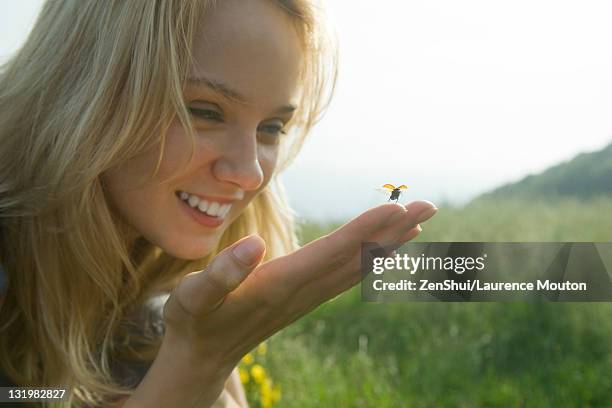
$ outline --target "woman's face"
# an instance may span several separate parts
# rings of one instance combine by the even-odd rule
[[[194,45],[195,63],[190,72],[185,98],[196,129],[195,159],[183,170],[179,169],[189,160],[191,142],[177,118],[168,132],[161,166],[157,175],[150,178],[157,162],[160,145],[103,175],[103,179],[114,205],[122,218],[134,231],[170,254],[183,259],[196,259],[207,255],[229,225],[268,183],[275,169],[280,139],[296,108],[301,51],[299,39],[286,14],[269,0],[223,0],[203,18]]]

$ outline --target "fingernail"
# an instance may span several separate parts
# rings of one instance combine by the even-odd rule
[[[437,206],[423,210],[417,217],[415,221],[419,224],[427,220],[433,216],[438,210]]]
[[[241,262],[246,265],[252,265],[258,260],[261,255],[263,248],[262,239],[256,236],[251,236],[241,242],[234,248],[232,252],[235,257]]]

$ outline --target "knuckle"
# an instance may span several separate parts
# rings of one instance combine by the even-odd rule
[[[232,290],[238,286],[242,281],[244,277],[244,271],[233,268],[230,268],[224,271],[223,272],[224,276],[223,281],[227,291]]]
[[[205,270],[203,278],[206,284],[210,286],[214,290],[224,292],[226,292],[231,289],[229,285],[229,280],[226,275],[224,277],[225,268],[210,268],[210,270]]]
[[[215,258],[213,262],[204,271],[205,275],[204,277],[207,284],[208,284],[215,290],[227,292],[233,289],[242,280],[243,272],[243,268],[234,260],[232,256],[227,256],[223,257]]]
[[[220,290],[229,291],[237,287],[244,278],[249,269],[232,255],[226,256],[220,258],[216,258],[208,269],[207,277],[209,280],[210,284]]]

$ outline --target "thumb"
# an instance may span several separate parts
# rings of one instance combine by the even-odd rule
[[[219,253],[203,271],[191,273],[183,278],[169,298],[165,305],[164,314],[167,317],[177,316],[176,312],[193,316],[201,316],[211,312],[218,308],[228,294],[240,285],[240,284],[261,261],[265,252],[265,242],[258,235],[252,235],[244,238]]]

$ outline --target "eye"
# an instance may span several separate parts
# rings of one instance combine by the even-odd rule
[[[265,124],[261,125],[258,129],[258,138],[262,143],[269,144],[278,144],[283,135],[287,135],[287,131],[284,128],[285,124],[279,121],[274,123]]]
[[[192,115],[201,120],[218,122],[222,121],[222,114],[214,110],[202,108],[190,107],[189,110]]]

